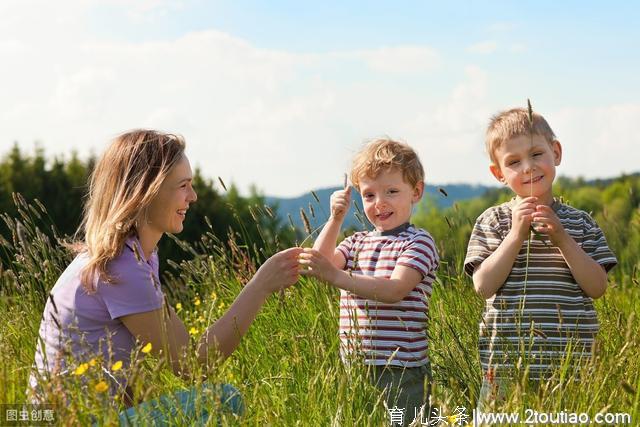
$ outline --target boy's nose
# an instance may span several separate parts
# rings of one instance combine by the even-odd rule
[[[523,165],[524,167],[524,172],[527,173],[531,172],[535,167],[532,161],[524,161]]]

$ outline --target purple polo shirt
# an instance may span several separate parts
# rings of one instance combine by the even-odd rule
[[[65,354],[69,349],[77,363],[85,362],[101,354],[106,368],[116,361],[123,361],[123,368],[129,367],[130,354],[135,345],[135,339],[119,318],[126,315],[152,311],[162,307],[164,298],[159,281],[157,252],[153,252],[149,260],[145,260],[138,238],[128,237],[121,254],[108,263],[107,268],[109,275],[115,279],[112,285],[99,279],[95,293],[88,294],[81,283],[80,275],[89,258],[86,253],[79,254],[61,275],[51,292],[54,302],[49,298],[45,307],[39,331],[39,337],[35,357],[35,366],[37,370],[52,373],[60,373],[74,369],[77,364],[67,367]],[[35,390],[37,381],[32,373],[29,384]],[[137,257],[133,247],[138,246]]]

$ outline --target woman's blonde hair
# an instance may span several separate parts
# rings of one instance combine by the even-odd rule
[[[154,130],[136,129],[117,136],[97,163],[91,175],[88,194],[84,209],[83,221],[77,233],[83,235],[83,240],[75,249],[88,253],[89,260],[81,274],[81,281],[87,292],[94,292],[98,278],[112,284],[115,280],[107,273],[107,263],[120,254],[128,237],[136,233],[136,221],[141,216],[158,193],[161,185],[173,166],[184,155],[185,141],[180,135],[162,133]]]

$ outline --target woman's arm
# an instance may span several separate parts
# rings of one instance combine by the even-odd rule
[[[206,363],[209,355],[217,353],[217,357],[226,358],[233,352],[246,332],[269,295],[276,291],[290,286],[298,280],[298,258],[301,248],[290,248],[274,255],[263,264],[249,283],[245,286],[226,313],[206,330],[196,348],[199,363]],[[141,342],[152,344],[152,352],[159,357],[167,357],[175,375],[189,375],[184,364],[189,348],[189,336],[183,323],[170,306],[167,314],[161,309],[148,312],[129,315],[120,318],[130,332]]]

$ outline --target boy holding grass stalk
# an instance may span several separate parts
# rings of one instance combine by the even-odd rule
[[[516,196],[508,202],[489,208],[477,219],[469,241],[464,270],[472,276],[476,292],[487,300],[483,318],[480,324],[479,350],[484,379],[477,408],[486,412],[491,402],[504,399],[508,388],[507,379],[527,376],[533,380],[547,379],[558,366],[577,368],[592,356],[594,339],[599,328],[593,300],[603,295],[607,286],[607,272],[618,263],[600,228],[588,214],[563,203],[553,197],[552,185],[562,157],[562,148],[546,120],[541,115],[533,113],[530,109],[517,108],[502,112],[492,118],[486,133],[486,147],[491,159],[490,171],[497,180],[512,189]]]
[[[300,264],[308,268],[300,273],[320,278],[341,289],[339,329],[343,362],[361,361],[370,367],[371,378],[376,386],[385,391],[387,407],[402,409],[409,420],[428,402],[430,375],[426,329],[428,317],[428,304],[439,259],[433,239],[427,232],[409,223],[413,206],[421,199],[424,189],[424,171],[416,153],[407,145],[388,139],[380,139],[367,144],[355,157],[351,173],[351,181],[362,197],[365,214],[376,230],[358,232],[345,239],[336,248],[336,242],[351,199],[351,187],[334,192],[331,198],[331,216],[318,237],[312,249],[307,248],[299,255]]]

